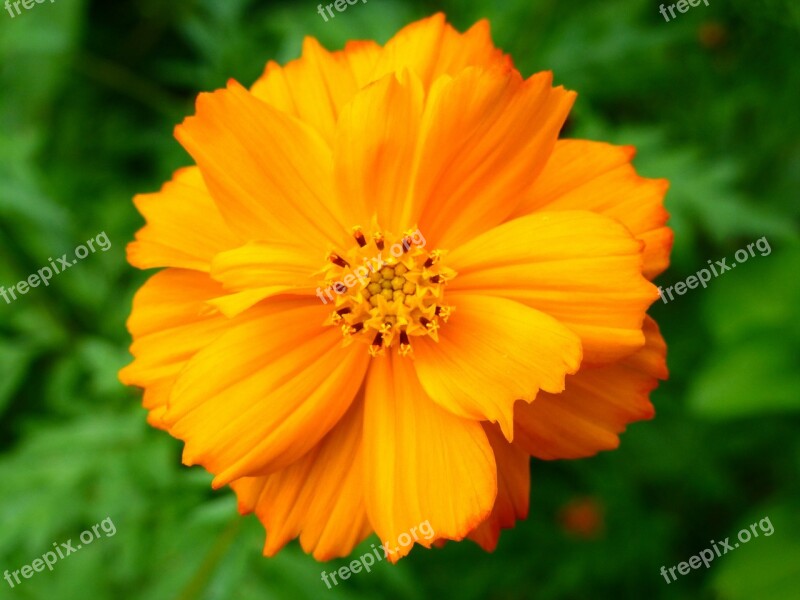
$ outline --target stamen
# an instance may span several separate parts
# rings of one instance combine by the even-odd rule
[[[420,317],[419,321],[424,327],[428,328],[431,321],[425,317]]]
[[[383,337],[381,333],[378,333],[375,337],[371,345],[368,350],[369,355],[374,358],[380,356],[384,354]]]
[[[453,307],[449,306],[437,306],[436,313],[444,323],[447,323],[454,309]]]
[[[355,227],[353,230],[353,235],[356,240],[358,244],[362,248],[366,246],[367,242],[363,233],[359,227]]]
[[[350,328],[349,333],[354,334],[360,332],[364,327],[364,323],[362,322],[361,322],[353,324]]]
[[[430,277],[429,281],[434,284],[438,284],[440,283],[442,279],[440,275],[435,275],[431,277]]]
[[[374,234],[373,238],[378,249],[379,250],[383,250],[384,248],[384,238],[382,233],[378,232],[378,233]]]
[[[340,316],[343,316],[352,312],[352,310],[349,306],[341,309],[335,312]]]
[[[423,265],[426,269],[437,263],[441,259],[442,254],[440,250],[433,250],[428,258]]]
[[[412,350],[407,332],[404,329],[400,334],[400,338],[399,353],[401,357],[404,357],[411,353]]]
[[[333,263],[343,268],[351,266],[348,262],[337,254],[335,253],[331,253],[328,258]]]

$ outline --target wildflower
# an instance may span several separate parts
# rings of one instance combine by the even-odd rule
[[[468,537],[493,549],[500,531],[528,512],[529,458],[574,458],[615,446],[626,423],[653,415],[647,395],[665,373],[663,341],[645,311],[659,295],[649,280],[666,267],[672,238],[661,202],[666,182],[640,179],[631,166],[632,150],[595,142],[556,140],[576,95],[553,85],[550,72],[523,79],[506,56],[493,46],[485,20],[461,35],[439,14],[406,27],[383,47],[371,42],[349,42],[342,51],[328,52],[309,37],[301,58],[282,67],[272,62],[249,91],[232,80],[225,89],[199,96],[196,113],[177,128],[176,137],[196,161],[158,191],[134,200],[148,222],[129,247],[129,261],[138,268],[161,268],[136,295],[129,323],[135,361],[121,372],[122,382],[143,387],[149,422],[185,442],[183,463],[201,465],[215,475],[213,487],[233,486],[242,512],[254,512],[267,528],[266,555],[272,555],[294,538],[320,561],[345,555],[371,532],[390,541],[428,521],[437,538],[416,540],[424,545]],[[316,294],[333,284],[337,294],[323,304]],[[381,270],[360,270],[380,256]],[[407,243],[418,232],[427,243]],[[410,543],[389,559],[408,554]]]
[[[604,531],[604,505],[598,500],[591,497],[573,499],[562,508],[559,513],[559,521],[564,531],[580,538],[589,539],[598,538]]]

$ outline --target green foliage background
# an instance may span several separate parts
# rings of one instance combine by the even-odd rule
[[[325,23],[312,2],[275,3],[246,0],[100,1],[61,0],[41,4],[13,19],[0,11],[0,285],[9,286],[104,230],[113,245],[10,305],[0,301],[0,571],[14,570],[108,516],[118,531],[11,590],[0,578],[0,599],[111,599],[484,598],[498,599],[668,598],[788,600],[800,598],[800,254],[797,199],[800,180],[800,7],[792,0],[712,0],[667,23],[653,2],[634,0],[579,1],[513,0],[498,2],[369,0]],[[643,174],[672,180],[667,202],[676,236],[673,266],[658,281],[668,286],[765,235],[773,251],[653,311],[669,344],[671,377],[654,395],[656,420],[630,426],[619,450],[578,462],[534,462],[530,517],[502,536],[498,551],[488,555],[469,542],[415,552],[395,568],[383,563],[329,591],[320,580],[320,566],[293,545],[271,560],[260,557],[263,532],[255,517],[238,518],[231,491],[211,492],[205,471],[180,467],[180,443],[146,426],[138,394],[119,385],[115,372],[129,360],[124,323],[133,293],[147,276],[124,263],[124,248],[142,222],[130,200],[134,193],[155,190],[189,159],[171,135],[173,126],[192,112],[196,92],[222,87],[230,76],[249,86],[270,57],[285,61],[298,56],[303,35],[314,35],[331,49],[354,37],[385,41],[402,25],[441,9],[462,30],[481,17],[490,17],[496,43],[511,54],[524,75],[551,68],[557,82],[580,93],[565,134],[638,146],[636,165]],[[776,529],[668,586],[659,573],[662,564],[671,567],[767,515]],[[566,504],[587,497],[603,509],[603,531],[591,540],[566,531],[559,516]]]

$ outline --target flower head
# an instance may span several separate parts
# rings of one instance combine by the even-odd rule
[[[197,165],[178,171],[159,193],[137,196],[135,203],[148,222],[129,247],[129,261],[138,268],[162,268],[137,293],[129,323],[135,361],[121,372],[122,382],[142,387],[150,422],[185,442],[183,462],[202,465],[215,475],[214,486],[232,485],[242,512],[255,512],[267,529],[266,554],[272,555],[294,537],[319,560],[342,556],[372,532],[398,548],[388,557],[395,561],[414,546],[468,537],[492,550],[500,531],[528,513],[529,458],[576,458],[614,447],[627,423],[653,416],[648,394],[666,374],[663,341],[646,311],[658,294],[649,280],[666,268],[672,239],[662,201],[667,182],[640,178],[630,164],[633,149],[596,142],[557,139],[575,94],[553,85],[550,72],[524,79],[492,42],[485,20],[461,35],[437,15],[407,26],[383,47],[371,42],[349,42],[342,51],[328,52],[307,38],[301,58],[282,67],[272,62],[249,91],[232,80],[225,89],[199,95],[196,111],[175,132]],[[411,538],[408,532],[425,522],[436,535]]]

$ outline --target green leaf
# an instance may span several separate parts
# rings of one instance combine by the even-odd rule
[[[709,282],[707,289],[697,288],[693,293],[704,294],[704,314],[713,338],[706,342],[707,360],[689,385],[688,404],[693,411],[703,416],[721,418],[800,410],[800,371],[798,361],[800,354],[800,330],[797,319],[797,308],[800,303],[800,282],[795,275],[800,269],[800,251],[793,247],[773,245],[771,251],[764,256],[758,252]]]
[[[4,412],[12,397],[21,384],[29,366],[33,354],[30,348],[26,346],[13,345],[5,342],[0,342],[0,415]]]
[[[755,530],[759,537],[753,537],[719,559],[719,566],[712,562],[710,569],[715,569],[711,586],[719,593],[721,600],[746,600],[761,599],[800,600],[800,559],[800,521],[796,506],[771,507],[759,514],[755,514],[752,520],[742,523],[742,530],[749,529],[751,523],[759,523]],[[774,532],[768,537],[761,528],[761,524],[768,533],[771,525]],[[730,537],[732,545],[737,539],[738,532]]]
[[[688,402],[690,409],[702,416],[718,418],[742,417],[760,414],[800,411],[800,372],[797,368],[797,356],[795,347],[780,336],[779,330],[727,349],[717,349],[707,365],[690,384]]]

